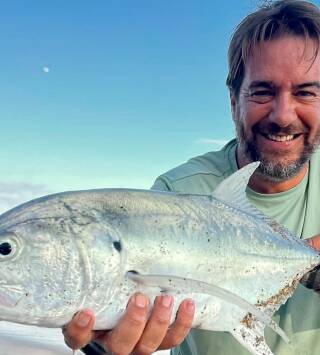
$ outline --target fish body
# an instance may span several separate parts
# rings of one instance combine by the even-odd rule
[[[245,190],[249,178],[258,164],[253,163],[240,170],[223,182],[211,196],[192,195],[144,190],[120,189],[107,189],[60,193],[38,199],[17,207],[0,216],[0,316],[2,320],[48,327],[62,327],[80,308],[90,308],[97,314],[95,329],[108,329],[113,328],[125,310],[129,296],[136,291],[141,291],[149,295],[151,300],[160,293],[171,293],[175,299],[174,315],[180,302],[187,297],[193,298],[197,306],[193,327],[218,331],[228,331],[254,355],[272,354],[264,340],[263,334],[265,326],[269,326],[285,338],[284,334],[271,319],[272,314],[290,297],[302,276],[320,263],[319,255],[303,241],[298,239],[283,227],[265,217],[246,201]]]

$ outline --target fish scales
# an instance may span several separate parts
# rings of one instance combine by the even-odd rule
[[[246,199],[245,190],[247,183],[258,163],[252,163],[225,180],[211,196],[179,194],[175,193],[126,189],[106,189],[62,193],[44,197],[22,205],[0,216],[0,316],[2,320],[48,327],[60,327],[71,319],[74,313],[83,307],[92,308],[97,315],[95,329],[109,329],[115,326],[125,309],[129,297],[133,292],[142,291],[152,299],[158,294],[169,293],[175,297],[174,315],[180,302],[187,297],[192,297],[197,305],[193,327],[217,331],[228,331],[254,355],[272,354],[264,339],[264,327],[269,326],[285,338],[280,328],[271,321],[270,317],[293,292],[302,276],[319,264],[319,255],[283,227],[261,215]]]

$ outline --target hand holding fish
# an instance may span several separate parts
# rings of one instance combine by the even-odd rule
[[[74,350],[85,346],[91,341],[97,342],[104,348],[114,354],[150,354],[157,350],[164,349],[169,349],[181,343],[190,330],[194,313],[194,303],[189,299],[184,300],[180,305],[175,322],[168,328],[172,311],[173,299],[171,296],[160,296],[156,298],[152,312],[148,319],[148,300],[143,294],[137,293],[130,298],[128,303],[126,312],[115,328],[110,331],[92,331],[95,315],[89,310],[84,310],[76,314],[72,321],[65,327],[63,331],[67,345]]]
[[[317,235],[311,238],[307,239],[308,244],[313,248],[320,251],[320,235]]]

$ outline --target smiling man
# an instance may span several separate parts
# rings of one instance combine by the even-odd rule
[[[320,56],[319,52],[320,36],[320,10],[309,2],[294,0],[281,0],[267,5],[246,17],[237,28],[232,38],[229,49],[229,73],[227,82],[230,92],[232,114],[238,138],[228,143],[221,151],[208,153],[190,160],[186,163],[160,176],[152,188],[190,193],[210,194],[223,179],[252,161],[260,160],[261,165],[250,180],[247,196],[250,201],[266,214],[286,226],[300,238],[309,238],[310,244],[319,249],[320,219],[320,152],[318,148],[320,139]],[[149,354],[158,349],[174,348],[172,354],[189,355],[244,355],[249,353],[227,333],[192,330],[187,337],[194,311],[192,300],[186,300],[181,304],[174,325],[168,328],[173,299],[169,296],[163,296],[156,299],[151,316],[147,318],[148,301],[144,295],[136,294],[130,299],[125,315],[113,331],[91,332],[95,316],[88,310],[78,313],[65,330],[66,341],[72,348],[78,348],[95,339],[106,349],[114,354]],[[320,299],[317,293],[300,285],[290,299],[279,309],[274,318],[290,339],[290,345],[283,342],[276,334],[266,330],[267,343],[276,355],[314,355],[320,353]],[[319,278],[314,273],[312,278],[304,281],[309,287],[320,288],[311,281]]]
[[[317,55],[318,45],[317,39],[300,37],[293,33],[285,33],[281,37],[261,43],[253,48],[246,62],[246,72],[239,93],[231,88],[231,101],[233,116],[238,136],[237,159],[239,168],[253,161],[261,161],[260,173],[253,177],[251,184],[255,191],[266,193],[273,193],[285,191],[294,186],[302,180],[308,168],[307,163],[319,143],[320,133],[319,119],[320,115],[320,59]]]

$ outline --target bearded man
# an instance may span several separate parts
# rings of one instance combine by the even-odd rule
[[[249,163],[257,160],[262,163],[250,180],[246,195],[252,203],[268,216],[284,225],[300,238],[308,238],[313,247],[320,249],[320,242],[316,235],[320,235],[320,153],[318,149],[320,138],[320,9],[309,2],[294,0],[281,0],[265,6],[246,17],[236,29],[231,40],[228,53],[229,71],[227,83],[230,92],[231,112],[238,136],[218,152],[210,152],[202,156],[191,159],[186,163],[160,176],[155,182],[153,188],[187,193],[210,194],[223,179]],[[111,353],[120,355],[130,354],[147,355],[159,349],[173,348],[172,354],[195,355],[244,355],[249,353],[227,333],[192,330],[187,337],[194,312],[194,303],[188,299],[181,303],[175,323],[168,329],[173,301],[171,296],[161,296],[156,299],[151,316],[147,318],[148,299],[143,294],[136,294],[130,299],[125,315],[114,330],[99,333],[91,331],[95,316],[88,310],[78,313],[66,329],[65,338],[70,347],[79,348],[94,340]],[[313,355],[320,353],[320,299],[317,293],[300,285],[291,298],[276,313],[274,318],[290,339],[290,345],[283,342],[276,334],[266,330],[266,340],[273,353],[279,355],[290,355],[294,354]],[[306,280],[307,286],[316,287],[310,280]],[[85,351],[92,351],[94,346],[88,345]]]

